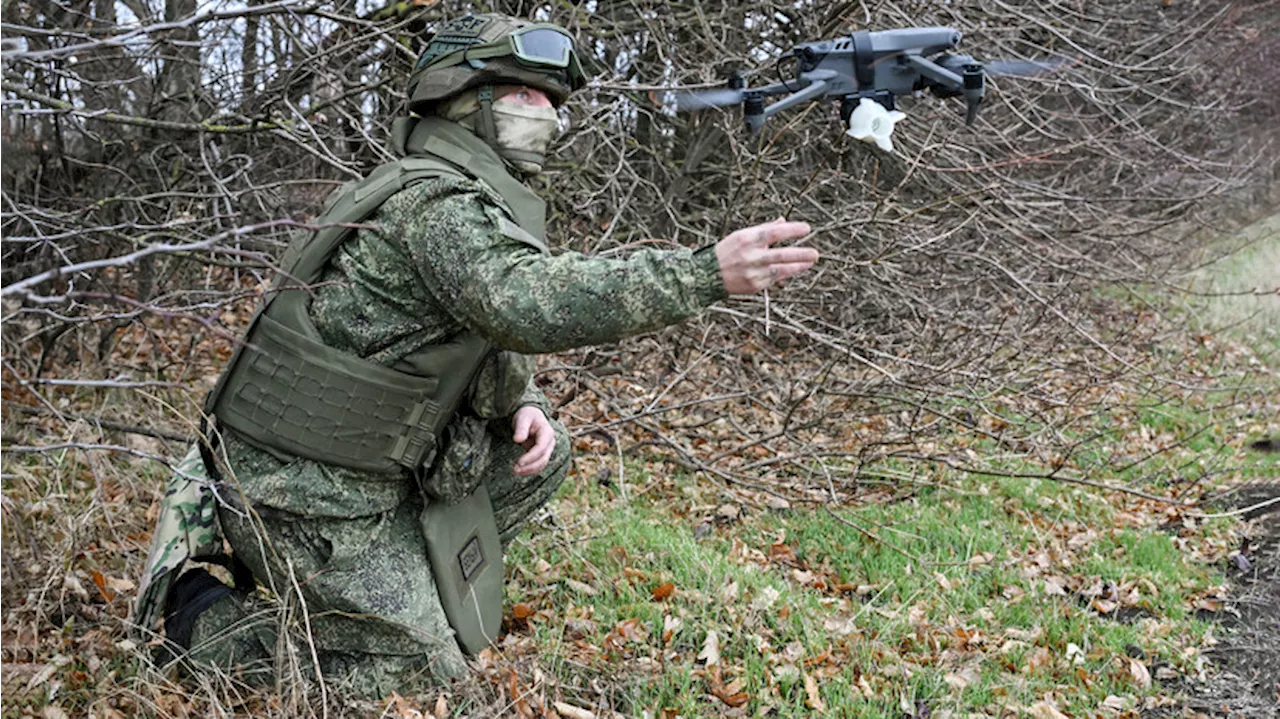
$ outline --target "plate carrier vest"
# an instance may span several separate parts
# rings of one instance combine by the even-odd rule
[[[341,187],[328,199],[323,213],[313,222],[321,228],[295,237],[281,260],[281,269],[260,309],[206,401],[205,414],[260,448],[364,471],[390,473],[418,469],[431,460],[439,434],[451,418],[485,356],[494,349],[473,332],[414,352],[402,360],[413,372],[400,371],[325,345],[309,315],[310,289],[337,248],[392,195],[418,181],[441,176],[480,180],[500,196],[514,222],[502,217],[499,232],[544,252],[545,202],[509,174],[494,151],[462,126],[433,117],[397,119],[392,129],[392,147],[402,159],[379,166],[364,179]],[[212,476],[216,476],[211,453],[204,457]]]

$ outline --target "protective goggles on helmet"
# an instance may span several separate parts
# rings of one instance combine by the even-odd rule
[[[443,67],[467,62],[512,56],[517,62],[535,69],[563,70],[567,74],[568,84],[576,88],[585,84],[585,76],[576,52],[572,37],[563,29],[553,24],[535,24],[522,27],[488,43],[462,48],[420,64]]]
[[[521,28],[508,35],[512,49],[512,54],[519,60],[529,64],[563,68],[569,68],[571,63],[577,62],[573,40],[562,28],[553,25],[537,24]]]

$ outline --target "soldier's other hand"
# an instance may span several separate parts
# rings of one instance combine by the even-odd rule
[[[527,450],[514,464],[514,473],[518,476],[528,476],[538,473],[547,467],[555,445],[555,435],[554,430],[542,410],[534,406],[520,407],[513,417],[512,422],[514,430],[513,441],[521,445]]]
[[[812,248],[790,247],[772,248],[776,243],[800,238],[810,233],[810,226],[803,222],[790,222],[780,218],[772,222],[735,231],[716,244],[716,253],[725,287],[729,294],[747,294],[756,293],[810,268],[819,258],[818,252]]]

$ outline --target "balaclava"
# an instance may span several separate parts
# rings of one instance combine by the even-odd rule
[[[558,115],[555,108],[518,105],[514,103],[493,101],[492,86],[482,86],[461,93],[443,102],[437,109],[437,113],[445,119],[463,125],[485,140],[505,161],[523,175],[530,176],[540,174],[546,161],[546,152],[558,131]]]

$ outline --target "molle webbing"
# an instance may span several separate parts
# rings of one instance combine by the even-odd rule
[[[438,435],[453,414],[489,347],[479,336],[463,336],[455,342],[427,347],[410,356],[421,375],[401,372],[325,345],[308,314],[309,286],[317,282],[331,254],[354,230],[350,225],[368,220],[389,197],[417,180],[448,175],[466,177],[456,164],[419,154],[380,167],[365,179],[342,189],[314,224],[326,227],[299,237],[288,248],[266,304],[254,318],[246,335],[206,402],[206,413],[216,417],[220,426],[236,430],[245,440],[262,448],[359,470],[390,473],[417,468],[430,458]]]
[[[444,377],[419,377],[399,372],[329,347],[285,326],[267,314],[260,316],[239,361],[228,375],[232,391],[223,392],[212,409],[220,425],[236,429],[247,441],[291,454],[360,470],[390,472],[422,465],[469,382],[471,371],[488,349],[478,338],[458,344],[432,347]]]

